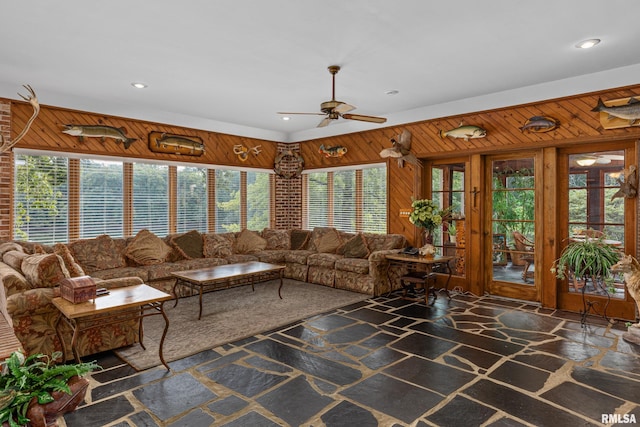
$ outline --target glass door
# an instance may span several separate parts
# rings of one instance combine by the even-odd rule
[[[490,230],[489,241],[484,247],[491,248],[485,252],[490,258],[485,260],[489,277],[487,290],[490,294],[523,300],[540,301],[540,296],[536,276],[536,260],[540,251],[536,251],[536,159],[535,155],[525,157],[503,156],[493,156],[487,159],[487,182],[490,192],[487,229]]]

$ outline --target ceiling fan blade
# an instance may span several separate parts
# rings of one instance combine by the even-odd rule
[[[317,127],[325,127],[329,125],[332,119],[330,117],[326,117],[319,123]]]
[[[341,103],[332,110],[340,114],[346,113],[355,109],[356,107],[345,103]]]
[[[325,115],[325,113],[320,113],[322,112],[317,113],[303,112],[277,112],[277,114],[290,115]]]
[[[385,123],[387,119],[386,118],[371,116],[362,115],[354,114],[343,114],[342,117],[346,119],[363,121],[367,122],[380,123]]]

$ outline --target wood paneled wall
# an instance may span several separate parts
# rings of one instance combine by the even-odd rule
[[[29,133],[21,140],[17,147],[87,154],[181,162],[267,169],[272,169],[277,146],[274,142],[225,134],[110,116],[87,113],[59,108],[43,106]],[[158,153],[149,150],[148,134],[153,131],[188,136],[196,136],[202,139],[205,146],[205,153],[200,156]],[[107,139],[103,142],[98,138],[85,138],[83,143],[76,137],[62,133],[66,124],[87,125],[104,125],[124,128],[128,137],[138,139],[127,148],[111,139]],[[31,107],[23,102],[13,102],[12,107],[12,137],[19,133],[32,113]],[[262,152],[257,156],[250,155],[245,162],[241,162],[233,151],[233,145],[241,144],[249,148],[261,145]]]

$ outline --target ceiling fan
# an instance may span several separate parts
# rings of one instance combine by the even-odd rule
[[[330,124],[331,120],[336,120],[341,117],[345,119],[377,123],[385,123],[387,118],[354,114],[349,114],[348,112],[353,110],[357,107],[335,100],[335,76],[341,68],[335,64],[327,68],[332,75],[332,99],[329,101],[323,102],[320,109],[322,113],[281,112],[277,114],[291,115],[295,114],[302,115],[322,115],[326,116],[318,125],[317,127],[324,127]]]

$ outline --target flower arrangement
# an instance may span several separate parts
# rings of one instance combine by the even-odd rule
[[[423,199],[421,200],[414,200],[412,203],[412,211],[409,216],[410,222],[418,227],[423,228],[430,232],[432,232],[445,221],[449,220],[451,215],[451,208],[441,209],[433,200],[427,199]]]

